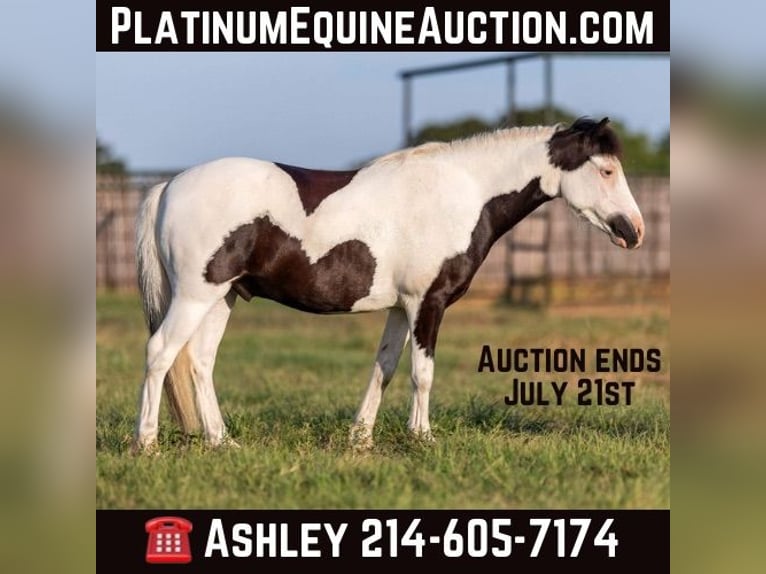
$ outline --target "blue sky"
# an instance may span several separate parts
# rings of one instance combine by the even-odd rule
[[[246,155],[307,166],[338,169],[399,147],[403,141],[401,83],[396,75],[402,69],[485,57],[493,54],[427,53],[100,53],[96,54],[96,126],[98,135],[135,169],[180,168],[226,155]],[[554,102],[579,114],[610,117],[624,121],[630,127],[659,138],[669,127],[669,60],[656,58],[600,58],[591,56],[558,58],[554,64]],[[499,117],[505,106],[505,70],[500,66],[418,79],[414,86],[414,125],[474,114],[493,119]],[[517,65],[518,103],[523,106],[541,105],[543,93],[542,65],[538,60]]]
[[[255,155],[314,166],[339,167],[401,145],[401,94],[396,72],[403,68],[485,56],[453,53],[310,54],[123,54],[95,53],[95,12],[91,2],[52,3],[41,0],[6,0],[0,27],[0,97],[17,96],[45,123],[92,126],[94,104],[96,132],[135,168],[181,167],[225,154]],[[609,60],[570,58],[556,62],[556,102],[578,113],[597,115],[604,112],[656,137],[669,127],[667,61]],[[750,82],[762,78],[765,58],[761,23],[766,15],[766,4],[745,0],[732,0],[725,11],[706,10],[690,0],[679,0],[671,4],[673,54],[696,61],[700,66]],[[502,111],[504,94],[502,68],[424,79],[415,86],[415,121],[440,120],[472,113],[494,118]],[[519,73],[519,97],[522,104],[538,104],[542,91],[539,63],[522,64]],[[93,57],[96,62],[95,94],[93,88]]]

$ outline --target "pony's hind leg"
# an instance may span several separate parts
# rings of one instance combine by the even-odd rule
[[[232,291],[224,298],[220,300],[209,310],[202,323],[192,337],[189,343],[190,358],[192,365],[192,378],[194,386],[197,407],[203,427],[206,441],[212,446],[218,446],[225,442],[236,444],[226,437],[226,430],[214,388],[213,375],[217,351],[225,331],[229,316],[236,300],[236,294]]]
[[[403,349],[409,336],[409,326],[405,312],[399,308],[392,308],[389,313],[385,328],[378,349],[376,360],[367,390],[359,409],[351,433],[351,443],[357,448],[370,448],[372,444],[372,434],[383,393],[391,380],[397,367]]]
[[[167,313],[159,328],[149,339],[146,349],[146,371],[141,393],[139,413],[137,422],[134,448],[140,450],[148,450],[155,444],[157,437],[160,402],[164,378],[182,348],[190,339],[218,297],[210,302],[175,297],[171,303]]]

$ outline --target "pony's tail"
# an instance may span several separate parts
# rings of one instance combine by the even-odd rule
[[[136,248],[138,280],[144,314],[150,333],[154,334],[160,326],[167,312],[171,297],[170,285],[156,244],[156,225],[159,202],[167,183],[162,183],[153,187],[147,194],[141,206],[138,217],[136,233],[137,241]],[[193,372],[187,344],[178,354],[164,381],[164,386],[168,400],[170,412],[184,431],[190,433],[199,429],[200,424],[193,387]]]

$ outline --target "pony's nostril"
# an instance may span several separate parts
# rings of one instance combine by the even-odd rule
[[[643,240],[644,234],[644,224],[642,219],[639,215],[639,217],[632,219],[633,225],[637,232],[638,238],[638,243],[641,244]]]
[[[633,248],[639,243],[639,233],[630,220],[626,216],[619,214],[610,217],[607,221],[608,226],[614,235],[624,240],[628,248]]]

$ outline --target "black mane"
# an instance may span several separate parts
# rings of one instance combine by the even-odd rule
[[[608,125],[609,119],[605,118],[598,122],[590,118],[580,117],[570,127],[556,131],[548,142],[550,160],[553,165],[567,171],[575,170],[585,163],[592,155],[613,155],[619,158],[622,156],[622,148],[618,136]]]

